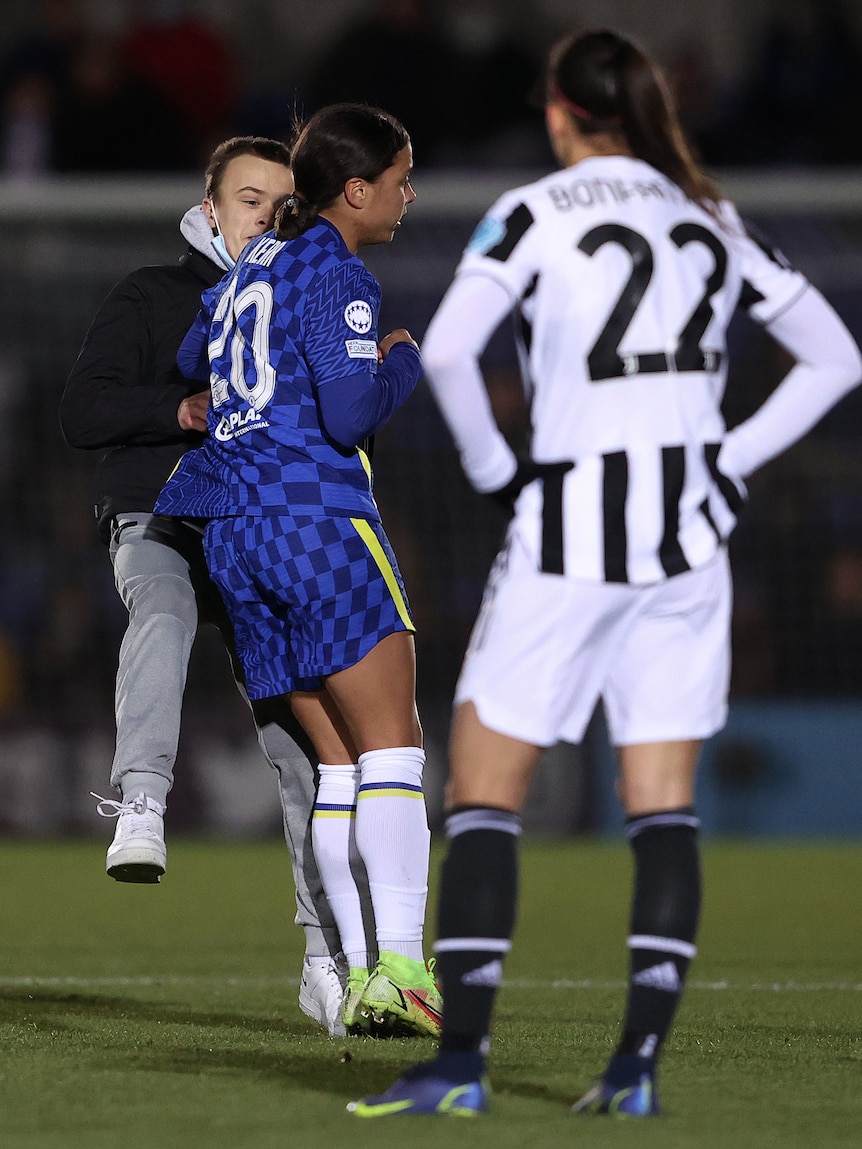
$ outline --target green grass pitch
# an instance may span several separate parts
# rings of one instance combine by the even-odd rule
[[[852,844],[749,844],[706,841],[706,901],[699,957],[664,1061],[661,1082],[665,1116],[653,1122],[571,1117],[567,1106],[592,1082],[614,1039],[623,996],[624,946],[630,865],[624,844],[525,841],[520,921],[497,1014],[492,1057],[493,1112],[475,1122],[428,1119],[361,1121],[344,1113],[347,1100],[386,1086],[400,1070],[434,1050],[429,1041],[330,1040],[300,1013],[296,1002],[302,940],[291,920],[292,889],[286,854],[281,844],[170,840],[169,871],[160,887],[121,886],[104,877],[102,841],[60,843],[0,842],[0,1142],[3,1149],[342,1149],[441,1146],[612,1149],[799,1149],[862,1146],[862,847]]]

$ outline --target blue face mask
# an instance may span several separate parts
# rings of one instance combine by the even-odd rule
[[[214,204],[212,202],[210,206],[217,231],[217,233],[212,240],[212,245],[218,257],[219,263],[227,270],[231,270],[235,265],[236,261],[228,252],[223,235],[222,235]]]

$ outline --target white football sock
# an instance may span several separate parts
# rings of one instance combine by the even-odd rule
[[[324,890],[339,931],[342,949],[350,965],[369,966],[369,936],[373,940],[373,923],[364,921],[360,884],[367,887],[367,878],[355,840],[356,798],[360,775],[359,769],[355,764],[339,765],[319,764],[320,779],[312,819],[312,840],[314,853]]]
[[[422,786],[422,775],[425,759],[424,751],[416,747],[401,747],[370,751],[359,756],[360,779],[356,818],[356,843],[367,872],[376,925],[377,942],[380,950],[388,950],[416,960],[423,959],[422,942],[428,883],[430,836]]]

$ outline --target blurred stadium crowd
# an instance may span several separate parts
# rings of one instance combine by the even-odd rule
[[[704,15],[682,0],[532,0],[330,0],[316,7],[301,0],[35,0],[0,11],[0,184],[63,175],[185,174],[197,180],[214,143],[236,132],[288,137],[293,115],[345,97],[380,104],[402,118],[415,140],[420,198],[422,170],[550,167],[541,114],[529,100],[548,41],[577,21],[613,23],[636,36],[654,26],[690,132],[707,166],[719,169],[829,169],[862,164],[862,7],[857,0],[715,0]],[[179,255],[179,235],[94,223],[0,237],[0,773],[12,798],[0,811],[0,829],[74,827],[92,822],[89,790],[106,786],[113,729],[113,680],[125,616],[89,511],[91,458],[65,447],[57,423],[58,398],[89,322],[107,291],[131,267]],[[735,537],[735,692],[737,698],[861,698],[862,687],[862,465],[859,460],[862,396],[853,393],[803,443],[753,479],[751,505]],[[380,439],[375,460],[378,494],[419,624],[420,700],[433,757],[442,762],[451,689],[503,522],[467,488],[431,398],[421,388]],[[192,777],[205,773],[213,810],[231,811],[227,829],[279,824],[273,794],[217,642],[203,634],[193,660],[186,705],[188,752],[206,762],[201,771],[178,771],[175,817],[199,800]],[[422,221],[421,199],[397,250],[370,253],[396,326],[406,325],[420,338],[476,219]],[[856,216],[786,215],[756,219],[826,293],[862,342],[862,205]],[[741,326],[725,409],[732,425],[767,395],[785,369],[772,344]],[[504,341],[489,354],[489,379],[500,419],[514,438],[523,433],[524,414],[512,348]],[[248,772],[263,780],[266,795],[258,800]]]
[[[539,62],[550,40],[577,24],[612,23],[633,36],[646,31],[678,90],[686,124],[708,166],[862,163],[862,11],[856,0],[718,0],[701,12],[678,0],[647,4],[634,0],[534,0],[528,5],[511,0],[331,0],[315,7],[300,0],[216,0],[37,0],[30,4],[7,4],[0,18],[0,170],[7,173],[197,170],[217,141],[233,133],[288,135],[294,111],[309,112],[321,104],[349,97],[385,106],[409,126],[420,166],[501,164],[513,168],[548,161],[539,116],[528,104]]]

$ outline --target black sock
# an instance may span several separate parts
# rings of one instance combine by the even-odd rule
[[[442,869],[436,950],[444,1002],[440,1054],[478,1054],[483,1052],[490,1030],[492,1014],[502,975],[502,959],[510,947],[515,918],[517,895],[517,838],[522,827],[518,815],[506,811],[483,807],[458,807],[446,819],[446,831],[451,843]]]
[[[701,884],[698,836],[699,821],[691,807],[630,817],[626,824],[634,855],[635,874],[629,943],[630,953],[630,975],[623,1032],[616,1054],[655,1058],[671,1028],[682,993],[689,966],[694,955],[701,900]]]

